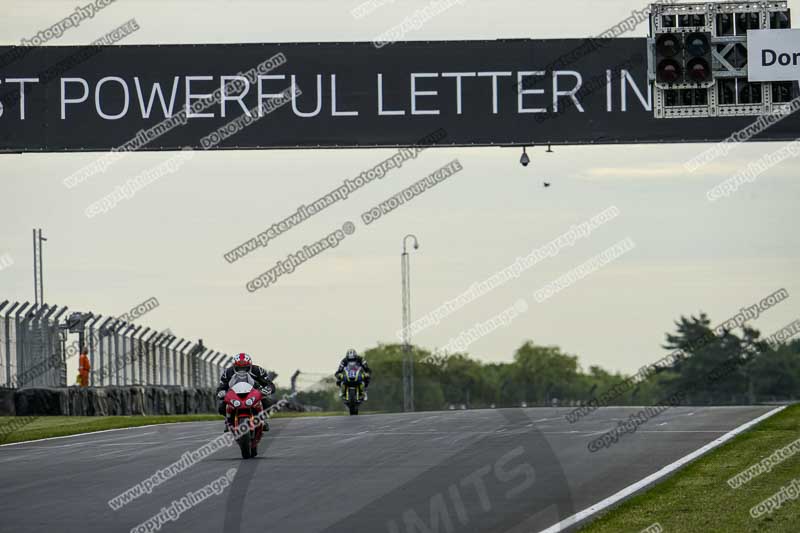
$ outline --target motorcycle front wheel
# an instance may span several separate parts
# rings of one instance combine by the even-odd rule
[[[356,399],[357,397],[357,388],[351,387],[348,391],[348,400],[347,404],[349,409],[349,414],[352,416],[358,414],[358,404]]]
[[[252,450],[251,443],[251,438],[250,433],[244,433],[240,438],[238,442],[241,451],[242,459],[250,459]]]

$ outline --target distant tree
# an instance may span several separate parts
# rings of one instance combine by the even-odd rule
[[[666,334],[664,348],[670,352],[681,350],[681,355],[671,367],[650,367],[654,359],[641,366],[651,368],[646,377],[628,377],[618,372],[612,373],[598,366],[590,366],[586,373],[579,365],[577,356],[564,353],[556,346],[540,346],[529,340],[523,343],[508,362],[482,363],[465,353],[443,354],[411,346],[414,361],[415,409],[420,410],[435,410],[462,404],[472,407],[516,407],[522,402],[548,405],[556,397],[566,406],[575,401],[587,402],[602,397],[605,392],[620,389],[609,399],[612,405],[651,405],[667,399],[676,392],[683,392],[689,402],[697,404],[746,402],[758,399],[800,399],[800,340],[773,346],[763,341],[758,330],[744,325],[739,336],[728,330],[716,336],[706,313],[698,316],[680,317],[675,323],[675,331]],[[403,407],[402,363],[404,354],[402,344],[377,344],[363,352],[374,372],[367,410],[401,411]],[[342,409],[337,393],[331,389],[307,395],[309,402],[325,408]]]
[[[800,340],[795,340],[787,344],[781,344],[774,348],[770,347],[759,354],[748,367],[755,397],[761,400],[800,399]]]
[[[577,356],[563,354],[557,346],[538,346],[527,340],[516,352],[514,356],[514,361],[517,370],[514,379],[524,389],[525,400],[529,402],[550,403],[553,398],[565,398],[574,397],[575,393],[579,391],[579,368]]]

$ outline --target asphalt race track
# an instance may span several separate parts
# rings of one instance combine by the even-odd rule
[[[546,408],[458,411],[345,417],[315,417],[275,420],[255,459],[242,461],[237,446],[222,449],[114,512],[107,501],[221,434],[222,423],[176,424],[115,431],[0,447],[0,532],[57,532],[104,533],[136,531],[209,532],[366,532],[541,531],[627,487],[737,427],[771,410],[767,407],[679,408],[665,411],[609,447],[590,453],[588,444],[639,408],[603,408],[573,424],[565,421],[566,408]],[[237,469],[230,486],[175,515],[175,521],[156,522],[134,529],[177,500],[223,476],[230,469]]]

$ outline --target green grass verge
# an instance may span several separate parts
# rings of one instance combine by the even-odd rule
[[[63,436],[112,429],[178,422],[190,422],[220,420],[220,415],[203,414],[193,415],[137,416],[118,416],[98,417],[80,416],[0,417],[0,444],[26,441],[59,436]]]
[[[771,513],[755,519],[750,516],[750,509],[779,491],[795,479],[800,483],[800,453],[792,456],[736,489],[727,484],[728,479],[796,440],[800,437],[800,405],[794,405],[773,416],[692,463],[665,481],[623,503],[619,506],[581,529],[581,533],[605,533],[638,532],[658,522],[665,533],[736,533],[753,532],[797,533],[800,529],[800,499],[786,499],[780,508]]]
[[[6,444],[34,440],[51,437],[64,436],[105,430],[157,424],[183,422],[216,421],[222,422],[222,416],[214,414],[199,414],[195,415],[133,416],[118,416],[100,417],[78,416],[22,416],[18,417],[0,416],[0,444]],[[270,418],[283,418],[333,416],[345,416],[346,412],[334,411],[336,412],[286,412],[273,414]],[[373,414],[365,411],[364,415]]]

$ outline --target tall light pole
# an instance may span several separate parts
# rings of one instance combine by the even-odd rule
[[[411,352],[410,335],[411,296],[409,255],[407,249],[407,241],[409,238],[413,239],[413,248],[418,250],[419,246],[416,236],[410,234],[403,237],[403,251],[401,255],[402,301],[403,362],[403,408],[404,412],[414,412],[414,381],[413,356]]]
[[[42,229],[34,229],[33,232],[34,278],[35,298],[35,303],[44,305],[43,278],[42,248],[41,243],[48,240],[42,236]]]

